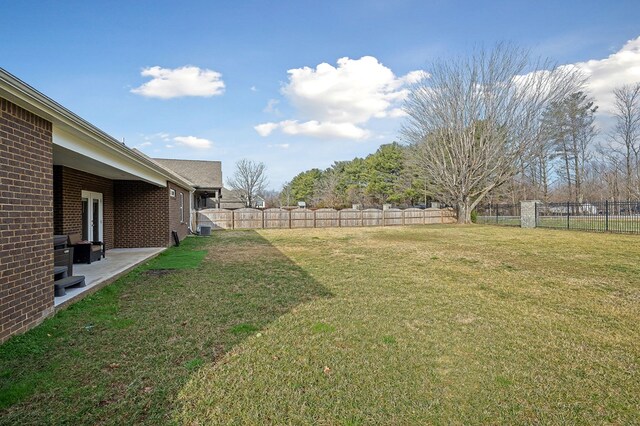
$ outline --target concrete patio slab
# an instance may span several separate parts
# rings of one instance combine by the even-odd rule
[[[162,252],[166,248],[162,247],[160,248],[141,248],[117,249],[107,250],[105,259],[89,264],[74,264],[73,269],[74,275],[84,275],[86,286],[81,288],[66,288],[66,295],[59,297],[55,297],[54,302],[55,309],[58,310],[107,285],[137,266]]]

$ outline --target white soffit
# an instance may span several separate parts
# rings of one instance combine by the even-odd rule
[[[166,186],[166,177],[139,163],[131,160],[111,149],[106,148],[94,142],[88,141],[60,128],[54,124],[53,129],[53,161],[55,165],[62,165],[89,173],[117,180],[142,180],[158,186]]]

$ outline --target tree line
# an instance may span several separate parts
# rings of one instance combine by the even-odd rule
[[[519,163],[519,170],[507,184],[490,196],[493,201],[516,202],[523,199],[537,199],[545,202],[570,201],[581,203],[588,201],[631,201],[640,199],[640,83],[617,87],[612,93],[614,100],[613,109],[609,114],[609,129],[602,131],[595,126],[595,118],[599,108],[585,90],[571,94],[565,99],[552,105],[545,111],[540,141],[532,157]]]
[[[599,109],[587,90],[587,78],[574,66],[556,66],[547,60],[532,59],[527,50],[501,42],[492,49],[479,49],[468,57],[437,61],[430,68],[431,77],[414,84],[404,107],[408,117],[401,131],[400,143],[385,145],[366,158],[337,163],[325,170],[314,169],[299,174],[284,187],[280,195],[280,202],[289,205],[301,200],[314,207],[344,207],[352,204],[375,205],[390,203],[401,205],[425,204],[431,199],[457,207],[459,223],[470,223],[471,212],[482,202],[518,202],[524,199],[538,199],[543,201],[636,200],[640,198],[640,83],[616,88],[613,94],[615,101],[612,116],[602,116],[610,121],[610,129],[604,135],[594,122]]]
[[[416,205],[424,205],[432,199],[423,180],[409,166],[408,147],[395,142],[380,146],[376,152],[364,158],[355,158],[349,161],[337,161],[329,168],[322,170],[316,168],[299,173],[290,181],[284,184],[279,197],[280,204],[284,206],[297,205],[298,202],[304,202],[309,207],[321,208],[325,207],[338,208],[346,208],[358,205],[365,207],[378,207],[388,203],[404,207]]]
[[[614,99],[613,111],[602,117],[609,124],[605,133],[596,126],[597,105],[587,90],[587,78],[574,66],[556,66],[547,60],[532,59],[528,51],[506,43],[499,43],[492,49],[479,49],[467,57],[437,61],[430,66],[430,77],[419,81],[412,87],[404,107],[407,117],[400,133],[399,142],[383,145],[374,153],[364,158],[336,162],[325,170],[313,169],[300,173],[283,186],[278,197],[269,197],[268,206],[305,204],[310,207],[349,207],[355,204],[366,207],[390,203],[399,206],[425,205],[434,200],[456,207],[459,223],[469,223],[472,211],[482,202],[518,202],[524,199],[584,202],[602,200],[640,200],[640,82],[616,88],[612,94]]]

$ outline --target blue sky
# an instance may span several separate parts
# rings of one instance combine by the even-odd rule
[[[375,152],[379,145],[395,140],[402,121],[400,106],[409,86],[433,60],[468,53],[475,47],[506,40],[531,49],[533,53],[563,63],[579,63],[592,78],[594,95],[606,114],[607,92],[617,84],[640,81],[640,1],[393,1],[254,1],[215,2],[111,1],[5,1],[0,4],[0,66],[117,138],[153,157],[222,160],[224,176],[231,176],[234,162],[242,157],[267,163],[271,185],[275,190],[300,171]]]

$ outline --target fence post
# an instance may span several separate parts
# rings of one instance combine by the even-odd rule
[[[537,208],[538,200],[525,200],[520,202],[520,228],[535,228],[537,225]],[[512,207],[515,209],[515,205]]]
[[[312,210],[313,214],[313,228],[316,228],[316,210]]]
[[[235,212],[234,210],[230,211],[232,212],[232,229],[235,229]]]
[[[426,223],[426,206],[425,209],[422,210],[423,219],[423,223],[421,224],[425,225]]]
[[[382,215],[382,226],[385,226],[385,211],[383,206]]]
[[[405,223],[405,219],[406,213],[406,208],[405,210],[401,210],[402,220],[402,222],[401,222],[404,227]]]
[[[496,212],[496,224],[499,224],[499,204],[497,204],[495,208]]]
[[[609,205],[608,200],[605,200],[605,232],[608,232],[609,218]]]
[[[567,202],[567,229],[570,229],[570,202]]]
[[[265,211],[264,209],[260,211],[262,211],[262,229],[266,229],[266,224]]]
[[[360,210],[361,222],[361,227],[364,227],[364,210]]]

